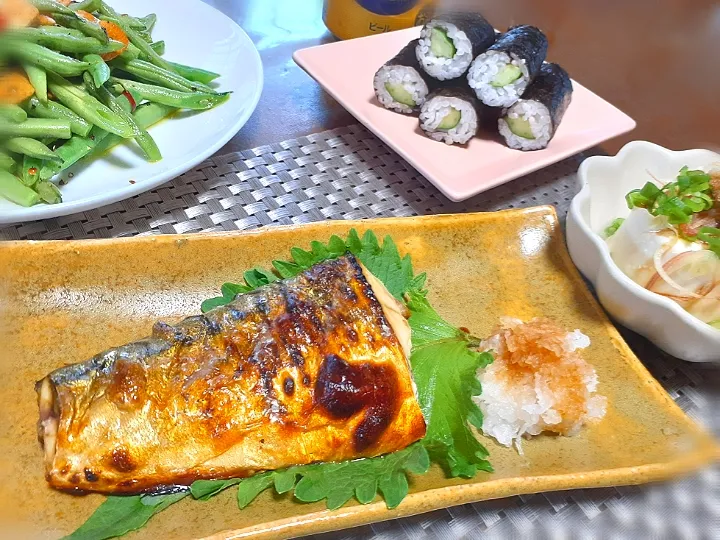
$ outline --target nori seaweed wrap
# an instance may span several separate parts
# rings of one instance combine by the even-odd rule
[[[522,25],[511,28],[504,34],[485,52],[480,55],[473,61],[468,73],[468,83],[475,91],[478,98],[486,105],[500,107],[508,107],[517,101],[538,73],[546,57],[548,46],[548,40],[541,30],[533,26]]]
[[[432,87],[432,78],[427,75],[422,68],[416,56],[415,51],[419,39],[415,39],[403,48],[398,54],[383,65],[375,74],[373,84],[376,96],[379,102],[386,108],[407,114],[418,111]]]
[[[465,86],[439,88],[430,93],[421,109],[419,117],[420,127],[427,136],[435,140],[444,142],[448,144],[464,144],[477,134],[479,122],[479,103],[470,89]]]
[[[459,78],[465,74],[473,59],[495,42],[496,34],[491,24],[479,13],[461,12],[439,12],[427,23],[422,28],[420,38],[416,48],[417,57],[426,73],[438,80],[450,80]]]
[[[504,111],[498,122],[498,128],[500,133],[511,148],[526,150],[533,150],[545,148],[553,137],[571,101],[572,93],[572,83],[568,74],[562,67],[553,63],[547,63],[542,66],[534,81],[529,85],[522,98],[516,103]]]

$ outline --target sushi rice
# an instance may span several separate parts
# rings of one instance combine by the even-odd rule
[[[472,62],[467,76],[469,86],[475,90],[477,96],[484,104],[494,107],[507,107],[515,103],[525,91],[529,81],[528,69],[524,60],[513,56],[505,52],[492,50],[488,50],[480,55]],[[513,65],[519,68],[522,74],[516,81],[500,87],[495,87],[490,84],[500,71],[508,65]]]
[[[464,144],[476,135],[478,127],[478,116],[474,105],[467,100],[457,97],[438,95],[427,100],[421,109],[419,117],[421,129],[432,139],[450,144]],[[453,108],[461,113],[461,118],[456,126],[447,130],[438,129],[438,124],[450,113]]]
[[[598,379],[595,369],[581,357],[579,351],[590,346],[590,339],[578,330],[569,333],[546,319],[535,319],[527,323],[517,319],[502,318],[502,329],[481,344],[481,349],[494,351],[495,361],[486,368],[479,370],[477,375],[482,385],[482,393],[474,399],[483,413],[483,433],[494,438],[501,444],[514,447],[522,454],[521,438],[537,435],[545,431],[571,436],[576,434],[585,423],[603,418],[606,412],[606,397],[596,394]]]
[[[521,99],[505,111],[503,115],[498,119],[498,126],[499,132],[503,137],[510,148],[527,151],[546,148],[553,134],[551,115],[546,106],[536,101]],[[506,118],[516,119],[520,118],[528,122],[534,139],[522,137],[512,132]]]
[[[385,65],[379,69],[374,78],[374,89],[378,100],[386,108],[403,113],[410,114],[422,106],[429,92],[428,85],[415,68],[409,66],[395,65]],[[402,84],[403,88],[411,95],[416,104],[416,108],[395,100],[384,85],[389,84]]]
[[[458,78],[466,72],[473,59],[472,44],[466,33],[458,28],[455,24],[440,20],[432,20],[423,27],[416,50],[417,58],[429,75],[439,80],[448,80]],[[432,30],[435,26],[445,30],[448,38],[452,41],[456,51],[455,55],[451,58],[438,57],[431,51],[431,42]]]

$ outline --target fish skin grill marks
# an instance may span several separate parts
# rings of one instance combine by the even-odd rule
[[[357,261],[350,255],[314,266],[294,278],[274,283],[238,297],[230,304],[173,326],[157,323],[151,338],[112,350],[85,363],[58,370],[48,377],[57,392],[60,413],[57,451],[49,472],[50,483],[57,488],[109,492],[137,492],[166,484],[188,484],[199,478],[242,477],[261,469],[275,469],[304,462],[335,461],[382,454],[403,448],[423,435],[426,427],[413,393],[410,374],[402,349]],[[315,399],[319,392],[337,402],[358,399],[362,406],[350,418],[340,417]],[[355,372],[343,378],[345,387],[332,383],[340,370]],[[251,456],[246,464],[239,456]],[[320,381],[321,371],[329,376]]]

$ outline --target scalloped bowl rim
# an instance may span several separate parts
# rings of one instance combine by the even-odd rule
[[[587,178],[588,170],[598,162],[622,161],[637,148],[645,147],[654,151],[663,156],[675,156],[686,153],[700,151],[706,151],[716,154],[720,161],[720,155],[713,151],[705,149],[694,149],[678,151],[670,150],[654,143],[646,141],[633,141],[628,143],[614,156],[592,156],[583,161],[578,170],[578,180],[581,184],[581,189],[571,202],[570,211],[580,230],[589,240],[600,256],[600,260],[604,268],[611,277],[622,284],[629,291],[647,303],[674,314],[684,325],[689,326],[707,339],[716,342],[720,347],[720,331],[701,321],[686,311],[679,305],[671,300],[653,292],[649,291],[634,281],[623,272],[612,259],[608,245],[600,235],[591,229],[582,213],[582,208],[591,201],[590,187]],[[586,277],[596,285],[599,273]],[[648,339],[652,337],[643,333]]]

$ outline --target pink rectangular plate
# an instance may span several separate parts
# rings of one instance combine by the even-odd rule
[[[450,146],[427,138],[420,131],[417,118],[396,113],[383,108],[376,100],[373,89],[373,77],[377,69],[419,34],[419,27],[352,40],[332,43],[296,51],[293,56],[295,61],[344,107],[369,129],[402,156],[451,200],[460,201],[501,184],[551,164],[604,141],[632,130],[637,125],[629,116],[574,81],[573,99],[554,138],[546,149],[532,152],[524,152],[507,148],[496,133],[483,132],[466,146]]]

